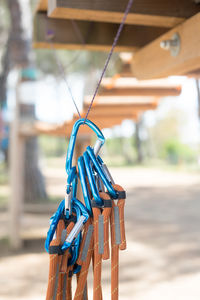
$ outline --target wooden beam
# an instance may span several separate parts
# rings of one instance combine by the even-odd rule
[[[112,127],[116,125],[120,125],[124,119],[128,119],[136,121],[138,120],[139,114],[137,113],[132,113],[126,114],[126,116],[121,115],[121,117],[119,114],[114,117],[112,115],[104,114],[99,115],[95,113],[95,115],[91,113],[91,114],[88,118],[93,121],[101,129],[108,128]],[[69,137],[71,133],[74,124],[78,119],[79,117],[75,115],[72,121],[66,122],[59,126],[47,126],[47,124],[38,123],[35,127],[37,134],[45,134],[55,136],[65,136]],[[93,134],[92,130],[87,126],[81,126],[79,132],[80,135],[82,139],[87,139],[89,135]]]
[[[126,119],[126,115],[130,114],[131,111],[135,114],[139,112],[142,112],[147,110],[156,109],[158,105],[158,102],[154,101],[156,102],[149,103],[145,103],[129,104],[116,104],[114,105],[110,104],[106,104],[98,105],[100,104],[93,105],[93,111],[92,109],[93,117],[100,115],[99,114],[105,115],[112,116],[112,114],[116,114],[120,115],[123,119]],[[88,105],[89,104],[85,104],[83,109],[87,111]]]
[[[199,7],[193,1],[183,0],[169,0],[165,1],[147,0],[135,0],[127,18],[127,24],[131,24],[166,27],[171,28],[184,21],[185,17],[186,19],[199,12]],[[76,19],[120,23],[122,19],[128,0],[99,0],[101,1],[87,0],[48,0],[48,15],[51,17]]]
[[[29,126],[25,123],[20,123],[19,130],[19,134],[21,138],[43,134],[52,135],[65,136],[69,137],[70,136],[73,124],[80,118],[75,114],[72,121],[66,122],[61,125],[56,126],[56,125],[46,123],[38,121],[34,124],[29,124]],[[137,121],[139,112],[127,111],[126,115],[121,114],[118,112],[110,115],[106,113],[105,115],[102,111],[95,113],[93,109],[89,115],[89,119],[98,124],[101,129],[108,128],[121,123],[124,119],[128,119],[132,120]],[[92,134],[92,131],[85,125],[80,131],[81,137],[84,139],[89,137],[87,136]],[[82,111],[83,117],[86,113],[86,111]]]
[[[198,70],[193,70],[186,74],[185,75],[191,78],[195,78],[198,79],[200,78],[200,69],[196,69]]]
[[[127,97],[121,96],[105,96],[97,95],[94,103],[93,106],[108,105],[112,105],[113,109],[112,115],[115,115],[116,113],[115,106],[119,105],[123,107],[125,107],[128,105],[133,108],[138,104],[140,105],[141,104],[143,105],[151,103],[156,103],[159,101],[160,97],[152,96],[125,96]],[[89,103],[90,104],[92,96],[91,95],[89,96],[85,96],[84,101],[84,107],[88,107]]]
[[[198,14],[189,19],[182,24],[171,30],[167,33],[157,39],[137,52],[133,57],[132,62],[132,66],[133,76],[139,79],[148,79],[159,78],[174,75],[183,75],[193,70],[200,68],[200,36],[198,33],[197,28],[200,28],[200,12]],[[162,41],[171,39],[174,33],[178,33],[180,37],[180,50],[177,56],[171,56],[170,51],[165,50],[160,47],[160,44]]]
[[[108,126],[108,124],[121,123],[122,121],[126,119],[137,120],[138,114],[134,112],[127,113],[126,116],[118,114],[113,115],[115,116],[104,114],[104,116],[101,112],[99,113],[93,113],[92,110],[88,117],[90,120],[96,124],[96,123],[101,124],[101,128],[104,128],[104,126]],[[73,122],[75,122],[79,119],[79,115],[78,117],[77,115],[73,117]],[[86,113],[81,114],[84,116],[85,114]]]
[[[176,87],[153,87],[149,86],[151,87],[114,87],[109,89],[103,88],[101,89],[100,94],[102,96],[120,96],[124,97],[126,96],[130,97],[137,96],[156,96],[160,97],[169,96],[176,96],[180,95],[181,89],[182,88]]]
[[[35,48],[51,48],[50,44],[47,40],[47,30],[50,29],[54,32],[54,37],[52,41],[53,46],[58,49],[77,49],[105,51],[109,51],[118,28],[118,24],[104,23],[97,22],[79,21],[76,22],[78,27],[85,42],[84,43],[80,41],[80,37],[76,33],[71,20],[63,20],[48,18],[45,13],[39,12],[35,14],[34,27],[34,39],[33,44]],[[141,26],[125,25],[124,29],[120,37],[115,50],[118,51],[135,51],[142,47],[162,34],[166,32],[166,28],[158,28]]]
[[[48,7],[48,0],[40,0],[37,7],[37,11],[47,11]]]

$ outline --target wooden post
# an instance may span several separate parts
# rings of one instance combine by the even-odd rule
[[[22,247],[22,240],[20,236],[20,225],[22,214],[23,199],[24,181],[24,157],[25,139],[19,134],[20,120],[19,104],[18,91],[16,91],[16,103],[14,119],[11,124],[10,147],[9,146],[10,152],[10,183],[11,191],[10,196],[9,211],[9,215],[10,233],[9,237],[11,249],[17,250]]]

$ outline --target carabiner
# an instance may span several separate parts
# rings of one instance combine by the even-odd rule
[[[47,237],[45,241],[45,248],[48,253],[49,251],[49,246],[52,240],[56,230],[57,226],[62,214],[63,214],[65,206],[65,200],[63,200],[59,205],[57,210],[50,219],[50,225],[49,229],[47,233]]]
[[[86,171],[90,186],[93,197],[97,205],[101,206],[103,205],[103,201],[100,197],[99,194],[95,180],[91,164],[91,161],[89,157],[87,152],[84,152],[83,156],[85,165]]]
[[[105,164],[100,156],[97,156],[97,159],[101,166],[107,178],[111,184],[115,184],[114,179],[113,179],[111,174],[106,164]]]
[[[75,240],[72,240],[71,246],[69,250],[71,255],[71,257],[68,261],[68,266],[70,265],[74,265],[74,264],[76,261],[78,257],[79,247],[80,249],[81,237],[81,230],[74,239]],[[81,215],[81,211],[80,209],[77,205],[73,203],[73,210],[75,213],[77,217],[77,220],[80,219]]]
[[[77,199],[73,199],[73,207],[77,216],[77,221],[79,221],[81,217],[83,217],[85,218],[83,222],[84,225],[87,221],[89,217],[89,215],[84,205]],[[81,230],[77,235],[77,236],[74,240],[72,245],[73,249],[73,251],[70,251],[72,255],[72,256],[70,259],[68,264],[70,265],[74,265],[77,259],[79,254],[79,250],[82,237],[81,234]]]
[[[68,147],[68,149],[66,159],[66,171],[69,177],[70,174],[73,173],[72,162],[73,155],[76,139],[79,128],[82,124],[89,126],[96,134],[100,143],[102,147],[103,143],[104,145],[105,139],[101,131],[94,123],[87,119],[86,120],[82,118],[77,121],[76,122],[73,127],[69,142]],[[100,145],[97,146],[99,152],[100,146]],[[72,175],[71,177],[73,177]],[[69,181],[68,183],[70,183]]]
[[[63,252],[67,250],[71,245],[75,238],[78,236],[82,229],[84,224],[88,220],[89,216],[84,206],[79,200],[75,199],[73,199],[72,206],[75,210],[77,219],[77,221],[69,235],[67,237],[61,248],[61,249]]]
[[[90,216],[92,216],[92,212],[91,203],[90,195],[88,189],[88,187],[86,179],[86,172],[84,162],[84,160],[82,156],[78,158],[78,167],[80,179],[82,190],[83,195],[85,204],[87,209]]]
[[[102,169],[102,168],[97,159],[92,148],[89,145],[87,148],[87,152],[93,164],[95,169],[99,175],[108,191],[112,198],[116,199],[117,198],[117,194],[113,187],[112,186],[111,182],[110,182]]]

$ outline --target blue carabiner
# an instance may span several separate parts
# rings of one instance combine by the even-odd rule
[[[79,207],[73,203],[75,202],[73,201],[72,200],[73,204],[72,202],[73,206],[73,209],[76,215],[76,220],[77,220],[79,219],[81,215],[81,211]],[[73,241],[74,243],[74,240],[70,243],[66,241],[64,242],[61,248],[63,252],[67,250],[71,245]]]
[[[78,131],[80,126],[84,124],[85,125],[89,126],[96,134],[98,138],[102,143],[102,145],[104,144],[105,140],[105,139],[100,129],[91,121],[87,119],[82,118],[77,121],[76,122],[73,127],[69,142],[68,147],[68,149],[66,159],[66,171],[68,175],[68,176],[72,173],[73,173],[72,169],[73,169],[76,167],[72,167],[72,161],[75,144]],[[73,181],[69,182],[67,183],[69,184]]]
[[[81,155],[78,160],[78,167],[80,179],[82,190],[83,195],[85,204],[87,209],[90,216],[92,216],[92,211],[90,195],[88,189],[86,178],[86,172],[83,158]]]
[[[108,191],[112,198],[117,199],[117,194],[112,185],[104,173],[94,153],[93,149],[89,146],[87,148],[87,152],[94,166],[94,167],[99,175]]]
[[[78,200],[77,199],[73,199],[72,202],[72,206],[74,211],[75,209],[76,217],[77,222],[78,222],[81,216],[85,217],[84,218],[84,221],[81,222],[82,226],[88,220],[89,216],[87,211],[83,204]],[[81,235],[81,230],[78,234],[78,236],[76,237],[74,236],[73,238],[73,234],[75,234],[75,232],[72,234],[71,241],[67,240],[68,238],[67,236],[67,238],[63,244],[61,248],[63,252],[67,250],[71,245],[75,243],[79,235]],[[74,229],[77,223],[76,223],[73,229],[72,230]]]
[[[82,238],[81,232],[80,232],[73,242],[73,249],[70,248],[71,257],[68,263],[70,265],[74,265],[77,259],[79,254],[79,250]],[[74,199],[73,202],[73,207],[77,216],[77,220],[79,219],[81,215],[85,217],[84,223],[86,223],[89,217],[89,215],[84,205],[78,199]],[[78,270],[77,271],[78,273]]]
[[[90,159],[87,152],[84,152],[83,156],[85,165],[86,171],[90,186],[92,194],[94,199],[97,204],[97,205],[102,206],[103,204],[103,200],[100,198],[96,183],[95,181]]]
[[[45,241],[45,248],[48,253],[49,251],[49,247],[52,240],[57,227],[59,221],[63,212],[64,212],[65,202],[65,200],[63,200],[59,205],[58,209],[57,210],[54,214],[50,219],[50,225],[49,229],[47,233],[47,237]]]
[[[83,204],[82,202],[77,199],[73,199],[73,204],[75,204],[79,209],[81,213],[81,215],[85,217],[84,224],[86,223],[89,217],[89,216],[88,212],[86,208]]]

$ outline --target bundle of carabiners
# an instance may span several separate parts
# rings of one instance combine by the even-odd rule
[[[87,290],[87,277],[90,264],[92,260],[93,266],[93,300],[103,300],[103,295],[101,282],[102,260],[108,260],[111,256],[111,300],[118,300],[119,266],[119,250],[124,250],[126,246],[124,219],[125,192],[121,186],[115,184],[106,165],[98,154],[105,141],[103,134],[96,125],[87,119],[79,119],[74,125],[69,143],[66,161],[67,180],[66,193],[65,199],[61,202],[56,212],[50,219],[50,228],[47,234],[47,238],[45,243],[45,247],[50,256],[49,277],[46,300],[70,300],[70,299],[83,300],[88,299]],[[78,158],[77,167],[72,165],[72,161],[77,133],[79,128],[83,124],[89,126],[96,134],[98,138],[94,148],[88,146],[82,156]],[[83,195],[84,203],[80,202],[76,197],[77,191],[77,184],[80,179]],[[76,273],[77,281],[74,294],[72,297],[72,276]]]

